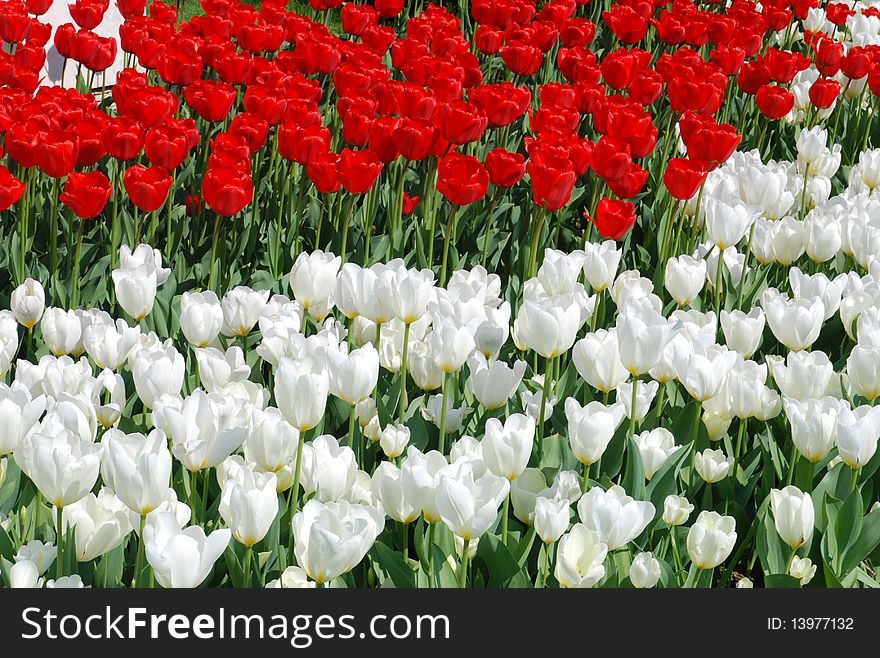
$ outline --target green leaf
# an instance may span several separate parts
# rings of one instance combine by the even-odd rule
[[[654,506],[657,511],[662,510],[665,498],[669,495],[676,494],[678,490],[677,483],[678,475],[690,452],[688,446],[681,446],[669,456],[663,466],[653,476],[645,488],[645,496]]]
[[[856,540],[848,546],[841,561],[841,574],[847,574],[857,567],[859,563],[867,558],[880,543],[880,508],[870,513],[862,519],[860,532]]]
[[[785,574],[771,574],[766,576],[765,577],[765,587],[769,588],[784,589],[800,589],[800,580],[789,575]]]
[[[520,565],[508,549],[496,535],[486,534],[481,538],[474,560],[482,560],[487,568],[489,586],[502,586],[520,570]]]
[[[370,551],[370,555],[377,561],[380,566],[388,575],[396,587],[407,589],[415,588],[416,584],[416,578],[413,569],[404,561],[402,556],[388,547],[384,543],[376,542]]]

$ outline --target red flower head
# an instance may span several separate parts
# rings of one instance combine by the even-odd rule
[[[314,124],[298,127],[293,123],[280,125],[278,133],[278,145],[279,153],[286,159],[306,165],[315,158],[329,151],[331,137],[329,129],[319,124]]]
[[[538,71],[543,61],[543,53],[537,48],[529,43],[523,42],[510,42],[506,45],[501,47],[499,52],[504,63],[513,73],[527,77],[532,75]]]
[[[744,92],[751,95],[755,95],[762,86],[767,85],[770,81],[770,71],[766,64],[763,60],[760,59],[744,63],[740,69],[737,78],[737,84]]]
[[[48,12],[52,5],[53,0],[26,0],[27,12],[35,16],[41,16]]]
[[[382,168],[382,164],[374,152],[367,149],[355,151],[344,149],[339,155],[337,170],[341,184],[347,192],[354,194],[363,194],[370,190],[377,179]]]
[[[814,55],[813,61],[820,74],[827,77],[834,76],[840,69],[841,61],[843,58],[843,44],[828,37],[821,36],[813,43]]]
[[[199,135],[193,119],[168,119],[161,125],[148,131],[145,141],[145,152],[151,163],[172,171],[182,163],[190,151],[199,142]]]
[[[135,165],[127,169],[123,177],[123,184],[126,192],[134,205],[143,212],[151,212],[159,209],[165,202],[173,180],[166,170],[159,166],[145,167],[141,165]]]
[[[371,123],[368,141],[369,148],[375,152],[380,161],[387,163],[395,161],[401,154],[393,138],[397,128],[400,125],[401,119],[394,117],[380,116]]]
[[[703,162],[686,158],[673,158],[669,162],[663,176],[663,181],[670,195],[674,198],[681,200],[691,199],[705,180],[709,171]]]
[[[388,18],[394,18],[402,12],[404,5],[404,0],[375,0],[375,8],[379,15]]]
[[[253,182],[248,172],[243,172],[237,169],[218,167],[208,167],[202,185],[202,197],[205,203],[219,215],[228,216],[236,215],[250,203],[253,197],[254,189]]]
[[[502,148],[495,148],[485,156],[485,165],[488,171],[490,181],[495,185],[502,188],[509,188],[515,185],[524,176],[526,168],[524,155],[518,153],[510,152]]]
[[[184,88],[184,97],[188,105],[202,118],[210,122],[220,122],[228,116],[236,95],[235,89],[231,85],[218,81],[198,79]]]
[[[93,30],[101,24],[105,13],[109,6],[109,0],[77,0],[69,5],[68,9],[71,17],[79,27],[89,30]]]
[[[411,196],[405,192],[403,193],[402,210],[403,216],[407,216],[412,214],[417,206],[420,199],[420,196]]]
[[[25,188],[24,184],[9,172],[5,166],[0,165],[0,211],[4,211],[17,202],[21,197]]]
[[[841,90],[840,83],[833,79],[819,78],[810,86],[809,93],[809,97],[812,104],[816,107],[822,109],[832,107]]]
[[[476,29],[474,36],[474,43],[477,49],[482,53],[488,55],[494,55],[498,53],[503,44],[504,36],[503,31],[495,29],[486,25],[479,25]]]
[[[147,0],[116,0],[116,5],[124,19],[129,19],[136,16],[143,16],[146,11]]]
[[[369,5],[360,5],[350,2],[343,5],[340,11],[340,20],[343,31],[354,36],[360,36],[366,29],[372,25],[377,25],[378,21],[376,9]]]
[[[591,218],[584,212],[584,216],[595,225],[600,235],[606,239],[619,240],[626,235],[635,223],[634,204],[626,201],[603,198],[598,203],[595,214],[595,218]]]
[[[520,117],[528,110],[531,99],[531,93],[527,88],[517,87],[509,82],[495,84],[487,84],[481,85],[469,91],[469,100],[486,115],[489,125],[493,127],[502,127],[508,125]]]
[[[52,178],[61,178],[71,173],[76,163],[79,146],[77,137],[70,132],[55,129],[44,133],[39,136],[35,144],[35,152],[36,164],[39,169]]]
[[[337,192],[341,186],[337,171],[337,164],[339,157],[336,153],[327,152],[316,155],[306,163],[306,173],[312,183],[318,192],[327,194]]]
[[[649,18],[630,6],[622,4],[617,4],[612,6],[611,10],[602,12],[602,18],[614,34],[621,41],[628,44],[634,44],[645,38]],[[648,15],[653,10],[649,2]]]
[[[405,159],[412,161],[422,160],[430,154],[435,136],[435,128],[426,121],[404,118],[396,124],[392,137],[395,147]]]
[[[462,145],[479,139],[485,131],[488,125],[488,117],[476,105],[459,100],[450,102],[443,107],[441,118],[441,130],[444,138],[457,145]]]
[[[628,144],[616,138],[605,136],[596,143],[593,150],[593,168],[597,175],[607,182],[620,179],[628,172],[632,164],[631,152]]]
[[[93,171],[88,173],[74,172],[70,173],[64,185],[63,190],[59,198],[61,202],[71,209],[75,215],[81,219],[87,219],[95,217],[102,211],[111,195],[111,187],[109,179],[101,171]]]
[[[4,3],[0,9],[0,40],[10,43],[18,43],[22,41],[27,37],[30,25],[30,19],[22,6],[15,3]]]
[[[788,114],[791,110],[794,104],[794,97],[792,93],[780,86],[766,84],[759,88],[755,97],[757,105],[762,114],[772,120],[780,119]]]
[[[531,149],[527,167],[531,182],[534,202],[550,212],[558,210],[569,202],[576,179],[576,174],[568,157],[553,148],[543,148],[539,146]]]
[[[236,115],[230,123],[229,133],[242,136],[248,144],[251,154],[255,153],[260,150],[266,141],[268,133],[268,123],[260,117],[248,112],[243,112]]]
[[[453,152],[448,154],[439,161],[437,171],[437,191],[453,204],[460,206],[469,204],[483,197],[486,193],[489,181],[489,173],[479,160],[473,156]]]

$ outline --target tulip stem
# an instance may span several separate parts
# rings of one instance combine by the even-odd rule
[[[304,430],[299,429],[299,432],[296,459],[294,473],[294,478],[290,495],[289,512],[290,521],[292,522],[293,518],[296,513],[299,495],[302,459],[302,454],[304,442]],[[294,556],[294,533],[293,535],[292,525],[289,537],[289,546],[290,564],[293,564]]]
[[[638,378],[634,378],[632,387],[631,396],[632,394],[630,409],[630,424],[629,433],[630,439],[634,439],[636,426],[637,406]]]
[[[427,535],[427,549],[428,575],[429,587],[435,587],[434,560],[434,553],[433,548],[434,544],[435,530],[436,524],[430,523]]]
[[[501,515],[501,540],[503,544],[507,545],[508,529],[508,522],[510,499],[509,491],[504,500]]]
[[[496,187],[491,200],[486,218],[486,227],[484,235],[484,239],[481,262],[481,266],[485,267],[487,262],[489,237],[491,229],[493,215],[498,196],[498,188]]]
[[[53,185],[53,203],[50,221],[50,264],[49,271],[53,282],[57,281],[57,245],[58,223],[59,206],[60,184],[60,179],[55,177]]]
[[[444,238],[444,243],[441,268],[440,273],[440,287],[444,287],[447,280],[447,265],[450,239],[455,232],[457,216],[460,206],[454,204],[448,217],[446,231]]]
[[[79,279],[82,239],[83,237],[84,220],[78,218],[78,225],[77,236],[73,266],[73,275],[71,283],[71,289],[70,308],[75,310],[76,306],[79,288]]]
[[[401,390],[399,412],[399,422],[402,423],[404,422],[405,413],[408,406],[407,383],[408,354],[409,340],[411,324],[407,322],[404,327],[404,332],[402,353],[401,362]]]
[[[549,576],[550,564],[550,551],[553,543],[545,543],[543,547],[543,563],[538,582],[541,584],[536,588],[542,589],[546,588],[546,584]]]
[[[538,465],[542,461],[543,455],[544,426],[546,405],[549,394],[549,391],[552,379],[552,371],[553,357],[546,360],[543,386],[541,400],[541,404],[538,415],[537,435],[538,439],[537,448]]]
[[[146,522],[146,515],[141,513],[140,517],[139,526],[138,545],[134,573],[132,581],[132,587],[135,588],[139,587],[142,568],[144,559],[145,545],[143,533]]]
[[[720,318],[721,304],[721,295],[722,275],[724,250],[719,245],[718,250],[718,260],[715,279],[714,301],[714,305],[716,316]]]
[[[63,552],[64,542],[63,519],[63,506],[58,506],[56,509],[56,542],[57,546],[56,565],[56,581],[62,577],[63,573]]]
[[[408,559],[408,546],[409,542],[408,537],[408,523],[401,523],[401,536],[402,544],[401,555],[405,563]]]
[[[342,234],[341,243],[340,254],[343,265],[346,261],[346,251],[348,230],[350,222],[355,195],[353,194],[349,194],[343,212]]]
[[[438,449],[441,454],[445,454],[445,445],[446,421],[448,398],[447,393],[449,373],[444,372],[442,377],[441,390],[441,409],[439,423],[439,428]]]
[[[683,574],[683,569],[680,554],[678,547],[677,539],[675,535],[675,526],[670,526],[669,531],[669,538],[672,549],[674,561],[676,568],[676,581],[680,586],[681,582],[681,577]]]
[[[467,573],[469,561],[469,556],[470,540],[465,538],[463,545],[462,557],[459,569],[458,580],[459,588],[467,588]]]
[[[356,444],[355,437],[356,405],[350,405],[348,429],[348,439],[349,445],[355,453],[356,459],[359,467],[363,468],[363,459],[362,452],[359,445]]]
[[[542,230],[546,212],[543,206],[535,205],[535,212],[537,219],[533,220],[534,225],[532,237],[530,245],[528,267],[526,274],[526,280],[535,277],[538,246]]]
[[[211,253],[209,274],[208,289],[217,292],[214,288],[216,261],[216,253],[219,234],[221,217],[219,213],[215,213],[215,218],[214,227],[212,235]]]
[[[732,471],[733,477],[736,478],[737,474],[737,467],[739,464],[741,450],[747,424],[747,419],[740,418],[734,455],[734,459]]]
[[[243,587],[247,588],[251,588],[251,565],[253,549],[252,546],[248,545],[245,550],[244,564],[243,569]]]
[[[851,486],[850,493],[856,491],[860,469],[856,468],[857,469],[851,469],[852,473],[851,474]]]

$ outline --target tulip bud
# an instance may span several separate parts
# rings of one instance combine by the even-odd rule
[[[298,255],[290,274],[289,281],[294,297],[306,312],[314,308],[329,308],[331,296],[336,285],[337,276],[342,261],[342,257],[320,250],[316,250],[310,253],[302,252]]]
[[[475,352],[469,361],[470,376],[468,380],[475,398],[489,411],[503,407],[516,391],[520,384],[526,369],[526,363],[520,360],[516,361],[512,368],[502,361],[497,360],[489,364],[483,354]]]
[[[138,396],[146,407],[151,409],[156,401],[164,394],[179,394],[182,387],[185,370],[185,361],[183,356],[171,345],[163,349],[150,350],[144,349],[134,350],[129,360],[129,364]]]
[[[51,307],[44,312],[40,324],[41,331],[45,344],[56,357],[76,352],[81,345],[83,327],[80,319],[74,311],[65,311],[59,308]]]
[[[556,499],[544,497],[537,497],[535,502],[534,515],[534,523],[535,531],[545,544],[550,544],[557,541],[564,534],[568,527],[570,514],[569,501],[565,499]]]
[[[279,408],[287,421],[301,432],[311,429],[319,423],[324,414],[329,390],[329,378],[322,361],[315,358],[309,358],[299,363],[284,357],[279,364],[275,379],[275,397]]]
[[[34,563],[29,560],[22,560],[15,563],[9,570],[9,584],[10,588],[32,589],[40,587],[40,575]]]
[[[201,526],[191,526],[181,530],[174,515],[169,512],[164,512],[150,518],[144,529],[142,539],[144,543],[146,557],[155,574],[156,581],[164,588],[196,588],[205,580],[211,571],[215,562],[222,555],[229,543],[231,531],[225,528],[215,530],[207,536]]]
[[[90,493],[80,500],[65,507],[59,536],[73,528],[77,561],[87,562],[107,553],[118,547],[132,530],[128,508],[105,486],[97,495]]]
[[[213,290],[193,293],[184,291],[180,301],[180,313],[179,320],[181,329],[187,340],[195,347],[206,347],[215,341],[223,325],[224,312],[220,302]]]
[[[661,570],[659,561],[655,558],[651,552],[642,552],[637,554],[634,558],[629,571],[630,580],[634,587],[641,589],[644,588],[652,588],[656,586],[661,576]]]
[[[666,263],[664,277],[664,286],[678,306],[687,306],[698,297],[706,281],[707,266],[705,260],[699,260],[687,255],[670,258]]]
[[[694,507],[686,498],[675,495],[668,495],[664,500],[663,521],[670,526],[676,526],[683,525],[687,520]]]
[[[875,454],[880,433],[880,408],[863,405],[851,412],[847,407],[842,407],[837,430],[837,444],[839,454],[843,462],[853,469],[858,469],[866,465]]]
[[[736,542],[735,519],[731,516],[722,516],[713,511],[704,510],[699,515],[695,523],[688,531],[687,544],[688,554],[695,566],[700,569],[711,569],[718,566],[728,557]]]
[[[139,515],[145,515],[151,512],[163,502],[171,480],[172,462],[165,433],[155,428],[148,436],[136,433],[127,435],[115,429],[106,432],[102,438],[105,451],[101,472],[104,483],[111,488],[125,505]]]
[[[410,440],[410,429],[404,425],[388,425],[382,431],[379,441],[381,447],[385,455],[392,459],[401,455],[405,449]]]
[[[664,465],[667,459],[678,449],[673,434],[661,426],[653,430],[644,432],[632,438],[639,451],[646,480],[651,480],[654,474]]]
[[[138,323],[152,311],[157,291],[156,273],[136,270],[115,269],[111,274],[117,300],[125,312]]]
[[[584,246],[585,257],[583,263],[583,270],[586,278],[595,292],[600,292],[611,286],[614,281],[622,254],[617,248],[615,240],[608,240],[601,243],[587,242]]]
[[[801,586],[806,586],[812,579],[815,575],[817,570],[817,566],[813,564],[811,558],[801,558],[794,555],[789,570],[789,575],[799,580]]]
[[[221,493],[219,512],[225,523],[232,530],[232,536],[239,542],[247,547],[251,547],[266,536],[278,511],[277,481],[275,473],[256,473],[246,467],[239,470],[235,477],[225,481]]]
[[[736,589],[750,589],[754,588],[754,584],[752,580],[745,576],[741,578],[736,582]]]
[[[589,588],[601,581],[605,574],[604,562],[609,548],[600,541],[598,534],[581,523],[577,523],[559,541],[557,549],[557,560],[554,574],[561,587],[569,588]]]
[[[739,353],[746,359],[750,358],[757,350],[761,342],[765,323],[765,315],[759,307],[754,307],[746,314],[738,310],[728,311],[722,310],[720,314],[720,321],[727,346]]]
[[[607,545],[608,550],[615,550],[625,545],[640,535],[654,517],[655,510],[652,503],[645,501],[637,501],[627,495],[624,489],[618,485],[613,485],[606,492],[597,486],[590,489],[582,496],[577,506],[578,515],[585,526],[597,532],[601,542]]]
[[[578,461],[588,466],[597,462],[605,451],[625,415],[624,405],[620,402],[607,406],[597,401],[592,401],[583,407],[572,397],[565,399],[565,411],[568,422],[568,434],[572,452]]]
[[[305,571],[299,567],[295,566],[288,566],[281,574],[280,578],[270,581],[266,584],[266,588],[316,588],[316,582],[310,581]]]
[[[733,459],[725,455],[722,450],[707,449],[694,455],[695,470],[702,479],[709,484],[717,482],[727,477],[733,465]]]
[[[231,290],[223,297],[221,304],[223,315],[222,331],[224,335],[242,337],[248,335],[257,323],[268,300],[270,291],[266,290],[260,291],[255,291],[245,286],[237,286]]]
[[[401,470],[391,462],[384,461],[378,467],[373,475],[371,483],[372,496],[388,516],[396,522],[407,524],[416,520],[421,512],[406,495]]]
[[[536,428],[534,419],[523,414],[512,414],[506,418],[503,425],[497,418],[491,418],[486,422],[484,438],[481,443],[483,458],[487,467],[493,474],[513,480],[526,468],[532,449]]]
[[[787,486],[781,490],[772,489],[770,493],[771,499],[771,506],[777,532],[782,540],[794,551],[811,538],[814,526],[814,510],[811,496],[792,486]]]
[[[28,278],[13,291],[10,297],[10,308],[16,320],[27,329],[33,328],[42,316],[45,308],[45,294],[42,285],[34,279]]]
[[[367,553],[384,527],[384,515],[374,507],[349,503],[345,501],[323,503],[316,500],[309,500],[301,511],[295,514],[292,521],[292,531],[295,538],[294,552],[297,562],[313,580],[320,584],[324,584],[353,569]]]
[[[477,477],[472,463],[466,460],[461,460],[444,467],[437,473],[437,484],[436,501],[438,512],[443,522],[453,533],[466,540],[475,540],[484,534],[496,519],[499,507],[509,492],[510,486],[508,480],[490,473]]]
[[[372,344],[368,343],[362,347],[353,350],[347,354],[331,348],[325,349],[322,353],[327,363],[327,373],[329,377],[329,392],[336,397],[351,405],[355,405],[370,397],[378,381],[379,369],[379,355]]]
[[[654,399],[659,389],[659,382],[652,380],[639,382],[636,391],[636,395],[635,416],[637,421],[642,421],[647,415],[650,409]],[[632,398],[633,382],[626,382],[618,386],[616,390],[617,397],[617,401],[623,405],[623,410],[627,418],[630,418],[632,414]]]
[[[620,360],[619,349],[616,329],[609,330],[601,329],[593,333],[589,333],[575,344],[572,353],[572,359],[579,374],[589,385],[604,393],[613,390],[625,382],[629,378],[629,373]]]

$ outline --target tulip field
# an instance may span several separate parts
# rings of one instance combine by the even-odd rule
[[[305,2],[74,0],[67,25],[43,22],[53,0],[0,0],[0,584],[5,587],[556,588],[880,588],[880,135],[880,7],[874,1],[766,0],[486,0],[439,2],[309,0]],[[76,85],[50,84],[42,73],[48,49],[56,49]],[[117,38],[96,33],[112,1],[124,20]]]

